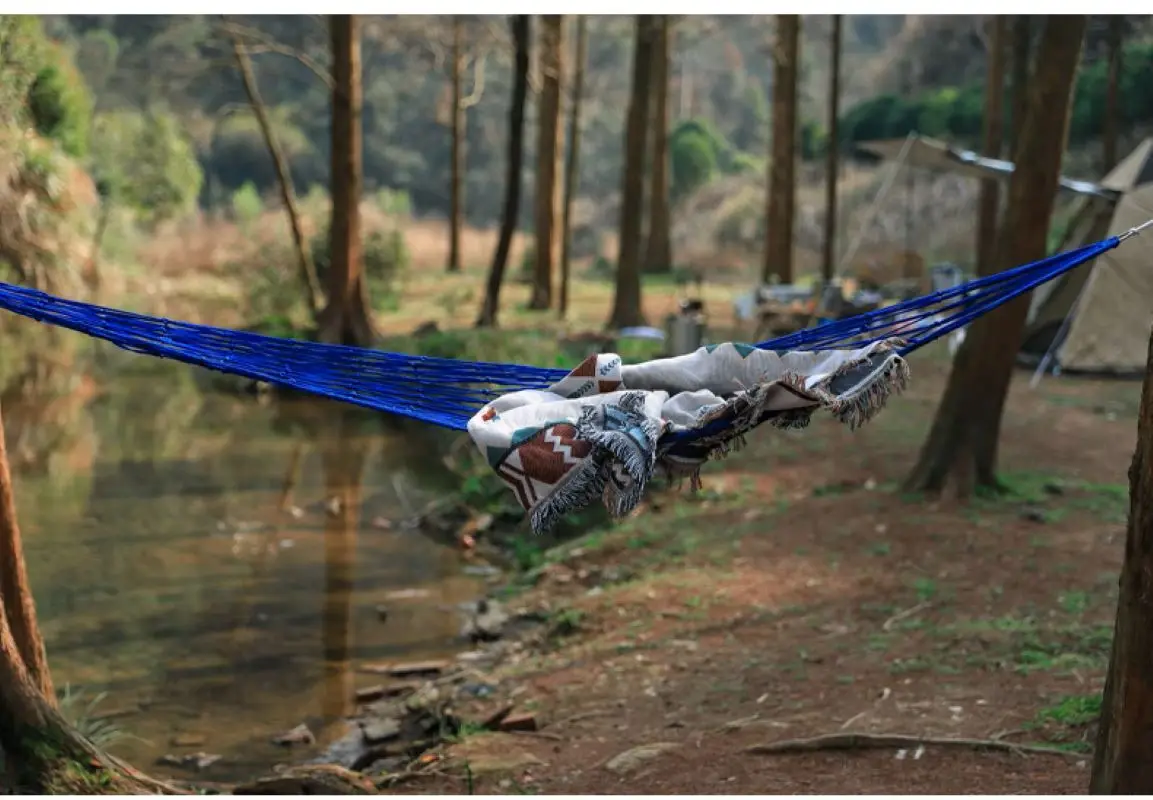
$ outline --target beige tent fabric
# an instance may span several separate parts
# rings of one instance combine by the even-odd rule
[[[1064,342],[1056,354],[1058,363],[1063,369],[1102,372],[1139,372],[1144,369],[1153,317],[1153,240],[1149,237],[1136,237],[1097,258],[1091,269],[1086,287],[1076,309]],[[1118,235],[1153,218],[1153,181],[1125,194],[1116,207],[1107,235]],[[1147,140],[1142,146],[1148,155],[1151,142]]]

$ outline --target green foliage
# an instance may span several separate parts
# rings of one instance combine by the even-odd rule
[[[92,117],[92,100],[85,82],[64,52],[58,47],[49,47],[46,60],[39,68],[29,88],[26,103],[31,121],[40,134],[59,143],[65,153],[77,157],[84,155],[88,148],[88,135]]]
[[[375,205],[385,214],[397,217],[410,217],[412,210],[411,197],[407,191],[387,188],[382,188],[374,196]]]
[[[671,162],[671,171],[670,192],[675,201],[688,196],[714,178],[717,172],[717,156],[715,142],[696,126],[692,126],[688,123],[683,123],[673,131],[669,141],[669,150]]]
[[[230,115],[218,125],[207,153],[202,155],[204,171],[212,183],[227,192],[233,192],[250,182],[261,194],[276,190],[278,182],[275,167],[257,120],[248,110]],[[294,185],[304,186],[326,182],[328,165],[303,130],[291,121],[287,108],[273,108],[268,110],[271,124],[278,145],[288,164],[288,170]]]
[[[400,228],[393,227],[386,230],[373,230],[362,238],[362,264],[366,278],[373,283],[373,294],[390,295],[394,293],[398,282],[410,265],[411,256]],[[318,277],[324,286],[331,265],[329,231],[327,225],[310,239],[309,245]]]
[[[122,111],[100,114],[95,117],[91,159],[95,176],[105,184],[113,201],[131,207],[145,224],[152,225],[190,211],[195,205],[204,178],[192,148],[176,116],[158,109],[151,109],[145,113]]]
[[[34,16],[20,15],[0,15],[0,126],[7,127],[24,122],[25,103],[28,91],[35,77],[43,48],[43,36],[38,19]]]
[[[248,181],[233,193],[231,200],[232,212],[235,219],[242,226],[249,226],[258,219],[265,208],[260,193],[252,182]]]

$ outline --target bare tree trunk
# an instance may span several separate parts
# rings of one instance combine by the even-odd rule
[[[1011,113],[1010,140],[1010,158],[1014,163],[1018,160],[1017,151],[1027,103],[1030,66],[1032,18],[1028,15],[1017,15],[1013,21],[1013,31],[1011,77],[1012,94],[1010,100]]]
[[[546,310],[552,305],[553,273],[560,259],[560,238],[557,223],[560,219],[561,187],[559,182],[561,149],[560,92],[563,79],[563,15],[541,15],[542,28],[540,54],[542,85],[538,107],[538,142],[535,204],[536,208],[535,221],[534,279],[529,308],[536,310]]]
[[[38,627],[34,600],[28,579],[22,546],[22,538],[18,523],[13,487],[3,432],[3,420],[0,416],[0,594],[7,617],[7,624],[30,679],[49,704],[55,705],[55,693],[46,657],[44,642]]]
[[[988,53],[983,128],[983,145],[984,155],[991,158],[999,158],[1002,149],[1003,129],[1006,16],[994,15],[987,19],[989,49]],[[981,181],[978,203],[978,220],[976,250],[977,271],[979,275],[988,275],[995,271],[994,262],[999,204],[999,181],[991,179]]]
[[[833,15],[830,45],[831,52],[829,96],[828,103],[828,136],[826,150],[826,172],[825,179],[826,201],[826,213],[822,261],[822,278],[826,285],[832,282],[835,274],[835,263],[837,220],[837,195],[839,140],[838,123],[840,91],[840,75],[842,24],[842,15]]]
[[[668,15],[660,15],[653,23],[656,27],[652,74],[653,90],[652,150],[649,229],[644,263],[646,272],[669,272],[672,268],[669,192],[668,107],[670,48],[670,24]]]
[[[781,283],[791,283],[793,279],[793,232],[795,209],[795,173],[798,69],[800,19],[798,15],[776,15],[776,40],[773,50],[774,68],[772,114],[772,137],[767,198],[765,242],[762,281],[767,283],[772,275],[776,275]]]
[[[1129,472],[1130,507],[1111,655],[1098,726],[1089,791],[1095,794],[1153,794],[1153,689],[1149,682],[1153,672],[1153,598],[1150,581],[1153,576],[1153,342],[1152,338],[1138,417],[1138,440]]]
[[[1017,298],[975,322],[956,356],[946,389],[918,462],[905,484],[912,491],[940,492],[951,475],[956,477],[958,493],[965,496],[975,487],[1000,490],[995,473],[999,435],[1004,406],[1029,305],[1028,295]],[[1087,18],[1084,14],[1046,17],[1018,141],[1018,151],[1030,153],[1028,159],[1019,159],[1010,179],[1005,219],[999,240],[997,265],[1007,267],[1040,259],[1046,254],[1048,227],[1053,208],[1068,131],[1072,92]]]
[[[1106,100],[1102,134],[1103,162],[1102,173],[1109,172],[1117,163],[1118,140],[1120,124],[1119,87],[1123,56],[1122,45],[1122,35],[1123,19],[1119,16],[1110,16],[1108,24],[1108,38],[1107,42],[1108,54]]]
[[[462,71],[461,22],[459,15],[454,15],[452,22],[451,80],[450,206],[449,214],[450,236],[447,272],[457,272],[461,271],[460,254],[460,245],[462,224],[464,155],[463,155],[464,113],[462,101],[461,75]]]
[[[356,15],[331,15],[330,20],[333,76],[332,113],[331,182],[332,212],[330,228],[331,265],[328,274],[328,305],[322,313],[319,326],[321,341],[368,347],[375,338],[368,305],[367,288],[362,270],[360,208],[362,177],[362,121],[361,46],[359,19]]]
[[[323,303],[319,281],[312,261],[310,249],[304,234],[301,218],[296,203],[289,168],[269,119],[266,107],[261,98],[249,55],[239,36],[233,33],[232,38],[234,54],[248,101],[260,128],[262,136],[276,171],[280,193],[288,217],[298,264],[298,272],[306,304],[315,322]]]
[[[610,328],[620,328],[644,324],[641,295],[640,238],[643,210],[644,178],[643,169],[645,158],[648,120],[648,100],[651,94],[653,51],[656,35],[655,26],[650,16],[638,15],[635,22],[635,42],[632,79],[625,135],[625,157],[623,174],[619,237],[619,252],[612,312],[608,324]]]
[[[571,272],[571,218],[572,206],[577,190],[579,175],[579,159],[581,124],[581,112],[584,88],[585,64],[587,57],[587,17],[579,14],[576,18],[576,37],[574,75],[568,137],[568,146],[565,169],[561,243],[561,279],[558,314],[562,320],[567,313]]]
[[[519,213],[523,156],[525,109],[528,91],[530,60],[531,17],[527,15],[510,16],[510,25],[515,46],[513,87],[508,121],[508,145],[505,184],[505,194],[499,238],[487,281],[485,297],[475,327],[496,327],[498,320],[501,289]]]

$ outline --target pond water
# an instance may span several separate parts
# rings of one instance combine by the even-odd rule
[[[204,751],[225,757],[199,776],[216,781],[244,777],[295,757],[269,741],[305,721],[324,740],[343,727],[331,724],[350,711],[355,688],[381,681],[357,669],[368,662],[439,657],[461,650],[459,605],[484,593],[484,583],[456,549],[399,525],[453,486],[442,458],[447,440],[429,430],[393,428],[379,417],[316,401],[267,402],[206,390],[207,372],[77,341],[73,333],[38,334],[24,350],[0,348],[0,394],[29,571],[56,686],[79,694],[78,707],[105,692],[94,713],[108,715],[128,734],[110,750],[150,772],[187,776],[155,765],[162,755]]]

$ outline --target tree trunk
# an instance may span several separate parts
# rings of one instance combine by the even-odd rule
[[[837,229],[837,198],[839,135],[838,128],[842,26],[842,15],[833,15],[832,19],[829,97],[828,102],[828,135],[826,149],[826,173],[825,178],[826,200],[826,213],[822,261],[822,279],[827,284],[831,283],[835,274],[836,235]]]
[[[644,261],[645,271],[651,273],[672,271],[670,204],[669,206],[668,101],[670,53],[670,27],[668,15],[661,15],[652,23],[656,26],[652,71],[653,91],[652,148],[649,229]]]
[[[1153,465],[1153,342],[1152,338],[1138,417],[1138,440],[1129,472],[1130,506],[1112,649],[1098,727],[1089,791],[1094,794],[1128,794],[1147,795],[1153,793],[1153,630]]]
[[[22,546],[22,539],[17,517],[13,487],[3,432],[3,420],[0,416],[0,594],[7,619],[7,625],[21,659],[31,681],[50,705],[55,705],[55,692],[48,667],[43,639],[38,627],[34,600],[28,579]]]
[[[764,260],[762,270],[762,281],[768,283],[771,275],[776,275],[781,283],[791,283],[793,279],[793,233],[795,209],[795,171],[798,69],[800,19],[798,15],[776,15],[776,40],[773,50],[774,69],[772,111],[772,133],[767,200]]]
[[[462,106],[462,96],[461,75],[462,71],[461,22],[459,15],[454,15],[452,21],[451,84],[450,199],[449,221],[450,229],[449,253],[447,267],[447,272],[457,272],[461,271],[460,248],[462,223],[464,154],[463,147],[464,125],[464,110]]]
[[[55,697],[37,624],[32,596],[28,586],[13,497],[13,489],[0,418],[0,620],[0,749],[18,794],[135,794],[172,793],[172,787],[144,776],[102,752],[72,729],[55,708]]]
[[[1004,88],[1006,16],[994,15],[987,20],[988,38],[988,50],[983,131],[983,145],[984,155],[991,158],[1000,158],[1003,135]],[[984,276],[994,271],[994,264],[999,204],[999,180],[987,179],[981,182],[978,203],[978,219],[976,249],[977,274]]]
[[[510,16],[510,25],[515,47],[513,88],[508,120],[508,145],[505,184],[505,195],[499,237],[486,285],[485,297],[475,327],[495,327],[498,321],[500,294],[519,213],[523,156],[525,109],[529,84],[531,17],[527,15]]]
[[[360,207],[362,183],[362,122],[361,45],[358,16],[354,15],[331,15],[330,20],[333,76],[331,142],[331,181],[330,268],[328,272],[328,305],[322,313],[319,326],[321,341],[361,346],[370,346],[375,336],[370,316],[366,285],[362,269]]]
[[[974,322],[956,358],[933,425],[916,464],[905,485],[911,491],[940,492],[951,475],[956,475],[958,494],[965,496],[974,488],[1000,490],[995,474],[998,440],[1004,406],[1029,305],[1029,296],[1019,297]],[[1047,253],[1047,235],[1068,133],[1072,93],[1087,17],[1083,15],[1047,16],[1042,33],[1017,147],[1031,157],[1019,160],[1010,179],[1005,219],[999,239],[997,266],[1004,268],[1040,259]]]
[[[296,203],[288,164],[271,125],[265,105],[262,100],[249,56],[239,36],[232,34],[234,55],[248,101],[260,128],[262,136],[276,171],[281,198],[288,216],[290,228],[297,257],[299,279],[306,304],[315,323],[322,305],[321,289],[311,256],[311,252],[303,230],[301,217]]]
[[[620,328],[644,324],[641,296],[640,239],[643,210],[644,178],[643,169],[645,158],[648,121],[648,100],[651,95],[653,52],[656,36],[655,25],[649,15],[637,15],[635,23],[635,41],[631,90],[626,122],[619,235],[619,249],[613,308],[608,324],[610,328]]]
[[[560,238],[557,223],[560,219],[561,189],[559,180],[561,151],[560,92],[563,79],[563,15],[541,15],[542,31],[539,51],[542,82],[538,107],[538,138],[535,205],[534,279],[529,309],[546,310],[552,305],[553,273],[560,260]]]
[[[1030,68],[1032,18],[1028,15],[1017,15],[1013,21],[1013,31],[1011,77],[1012,94],[1010,100],[1011,115],[1009,160],[1017,163],[1017,150],[1024,118],[1027,101]]]
[[[1122,33],[1123,19],[1119,16],[1110,16],[1108,24],[1108,37],[1107,42],[1108,54],[1106,100],[1102,134],[1103,162],[1102,174],[1106,173],[1116,165],[1120,123],[1119,86],[1123,55],[1122,48]]]
[[[563,319],[567,312],[569,295],[571,266],[571,212],[578,185],[581,123],[581,112],[584,88],[585,64],[587,57],[587,17],[579,14],[576,19],[576,38],[574,74],[568,136],[568,147],[565,168],[561,244],[561,281],[557,315]]]

